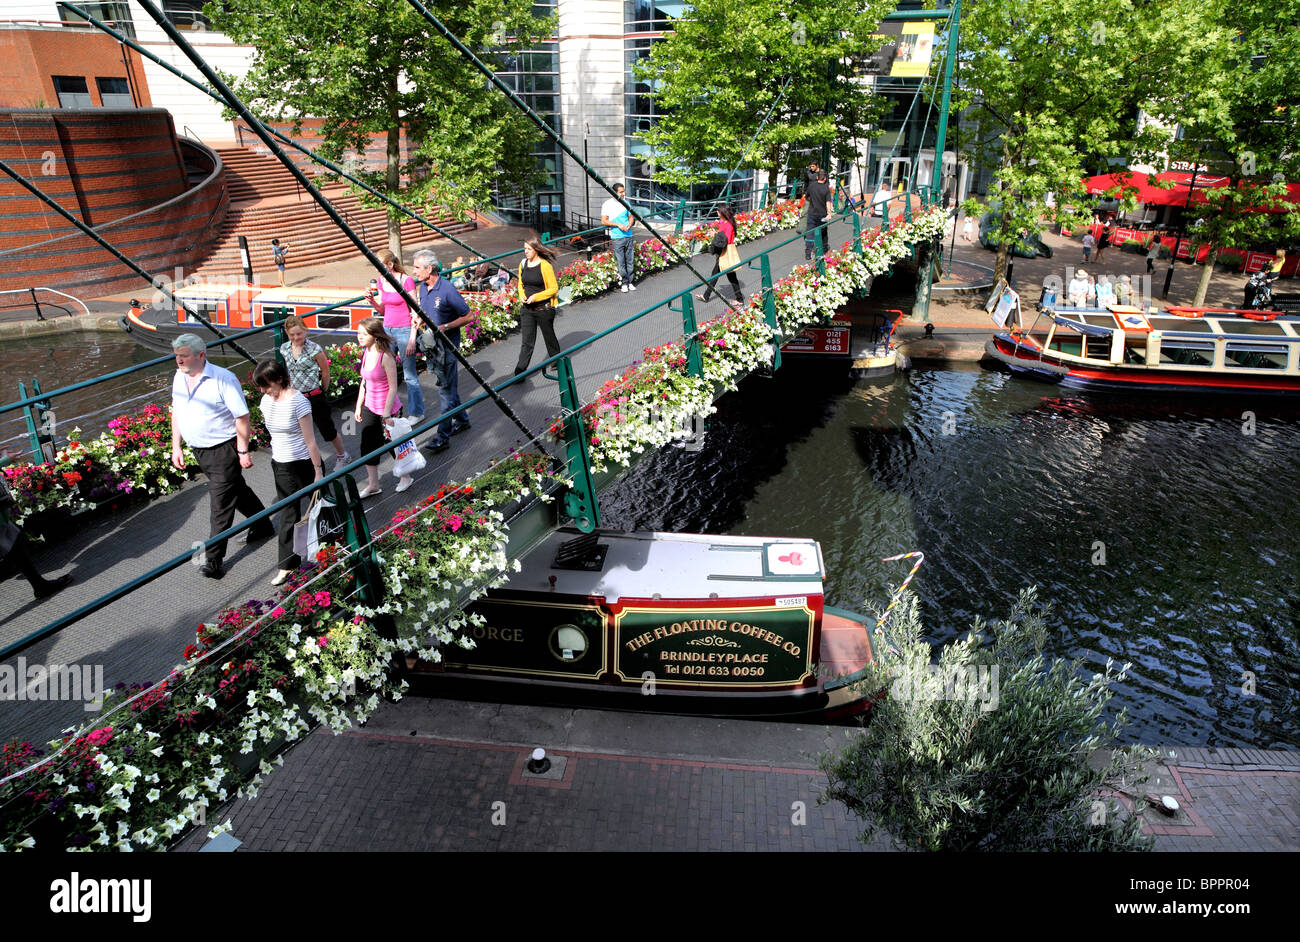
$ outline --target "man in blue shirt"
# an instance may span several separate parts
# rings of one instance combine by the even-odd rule
[[[621,291],[625,293],[636,290],[634,283],[635,242],[630,211],[622,201],[625,193],[625,187],[622,183],[614,185],[613,190],[615,196],[603,202],[601,210],[601,224],[608,227],[608,235],[617,265],[621,283]]]
[[[458,347],[460,342],[460,327],[471,319],[468,305],[460,294],[448,280],[441,278],[441,264],[434,252],[423,250],[416,253],[413,259],[413,276],[417,283],[417,299],[423,312],[437,327],[452,344]],[[458,387],[458,362],[454,354],[439,340],[429,352],[439,390],[439,411],[444,414],[461,405]],[[437,433],[424,447],[434,452],[441,452],[449,446],[449,437],[472,427],[463,412],[453,420],[447,419],[438,425]]]
[[[206,361],[206,343],[196,335],[187,333],[179,336],[172,343],[177,366],[172,388],[172,464],[179,469],[186,467],[181,447],[182,440],[190,446],[202,471],[209,480],[210,502],[210,538],[232,526],[236,511],[249,518],[266,508],[242,477],[242,469],[252,468],[249,441],[251,429],[248,410],[240,383],[230,371]],[[226,544],[224,540],[207,548],[202,575],[216,579],[222,578]],[[268,518],[248,530],[249,543],[274,537],[274,528]]]

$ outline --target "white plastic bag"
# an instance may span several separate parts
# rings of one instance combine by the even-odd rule
[[[393,451],[394,463],[391,472],[399,478],[409,476],[425,468],[426,462],[414,440],[408,440]],[[408,419],[396,418],[389,421],[386,425],[387,437],[391,440],[401,438],[411,432],[412,427]]]

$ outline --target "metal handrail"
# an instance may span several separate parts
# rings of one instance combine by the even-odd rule
[[[0,295],[14,293],[32,293],[34,303],[36,303],[35,294],[36,291],[47,291],[73,301],[81,306],[85,314],[89,315],[90,313],[86,305],[79,299],[71,295],[58,290],[44,286],[33,286],[28,288],[16,289],[0,290]],[[37,302],[38,319],[45,319],[39,315],[39,305]],[[72,316],[71,311],[68,316]]]

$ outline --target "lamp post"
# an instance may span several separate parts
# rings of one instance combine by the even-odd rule
[[[1162,293],[1162,300],[1167,300],[1171,285],[1176,259],[1181,246],[1182,236],[1187,224],[1186,219],[1200,166],[1200,154],[1198,150],[1196,163],[1194,164],[1192,177],[1189,186],[1189,193],[1185,204],[1183,221],[1179,228],[1167,271]]]

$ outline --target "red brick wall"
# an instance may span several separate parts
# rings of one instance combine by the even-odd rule
[[[0,30],[0,108],[58,107],[58,97],[54,88],[53,75],[85,77],[89,94],[96,105],[101,105],[96,78],[127,78],[138,107],[150,107],[151,103],[141,59],[138,54],[103,33],[61,27],[52,29]]]
[[[176,267],[194,268],[217,236],[228,205],[220,159],[206,147],[176,139],[169,114],[161,109],[126,110],[52,110],[0,112],[0,158],[80,220],[94,226],[105,239],[150,272],[171,278]],[[132,289],[141,279],[10,178],[0,175],[0,290],[45,284],[86,298]],[[193,165],[207,172],[205,178],[190,190],[182,147]]]

